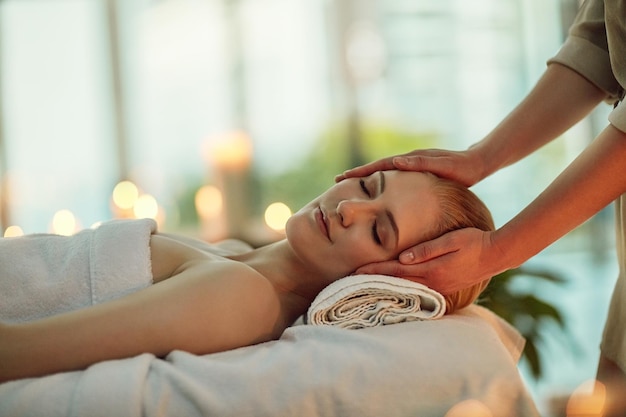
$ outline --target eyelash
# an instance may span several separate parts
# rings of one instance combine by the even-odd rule
[[[377,231],[377,225],[376,221],[375,221],[372,227],[372,235],[375,242],[380,246],[382,246],[382,243]]]
[[[382,246],[382,244],[381,240],[377,231],[377,222],[375,221],[372,227],[372,236],[375,242],[380,246]],[[361,188],[364,193],[365,194],[369,197],[371,197],[371,194],[367,188],[363,179],[360,179],[359,182]]]
[[[364,180],[362,179],[360,179],[359,182],[361,188],[364,193],[369,197],[371,197],[371,195],[365,184]]]

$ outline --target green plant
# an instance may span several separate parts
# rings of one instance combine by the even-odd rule
[[[526,341],[523,354],[529,365],[533,376],[537,379],[542,376],[542,364],[537,345],[541,338],[540,328],[545,321],[554,321],[561,329],[565,331],[565,324],[562,314],[556,307],[532,294],[523,292],[515,289],[513,283],[523,277],[539,278],[554,283],[562,283],[566,281],[560,276],[547,270],[534,269],[527,267],[520,267],[502,273],[493,278],[481,297],[478,301],[479,305],[486,307],[515,327],[524,337]]]

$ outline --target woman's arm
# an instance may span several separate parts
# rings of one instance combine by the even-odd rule
[[[1,325],[0,330],[0,382],[19,378],[43,375],[56,372],[82,369],[96,362],[127,357],[147,352],[162,356],[175,349],[204,354],[257,343],[278,337],[283,328],[278,326],[279,306],[276,295],[270,283],[245,265],[236,265],[230,262],[213,262],[193,261],[183,266],[172,278],[121,299],[29,323],[16,325]]]
[[[505,254],[503,260],[507,268],[519,265],[591,217],[626,191],[626,134],[610,124],[553,182],[547,189],[543,192],[527,207],[494,234],[494,240],[497,246],[501,246]]]
[[[513,164],[562,134],[585,116],[608,95],[578,73],[560,64],[554,63],[549,66],[535,86],[520,104],[494,129],[482,140],[471,147],[468,152],[476,155],[481,169],[478,178],[483,179],[501,168]]]

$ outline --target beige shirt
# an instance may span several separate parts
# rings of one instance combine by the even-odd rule
[[[623,100],[626,83],[626,0],[585,0],[572,26],[569,31],[569,35],[564,44],[558,52],[548,63],[557,62],[570,68],[582,75],[607,93],[607,101],[611,103],[618,103],[609,116],[610,123],[620,130],[626,133],[626,105]]]

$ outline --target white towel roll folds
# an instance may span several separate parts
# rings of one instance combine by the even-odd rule
[[[444,297],[439,293],[421,284],[401,278],[381,275],[354,275],[337,280],[320,292],[311,305],[307,313],[306,322],[310,324],[319,325],[323,324],[337,326],[350,329],[356,329],[417,320],[432,320],[442,317],[445,313],[446,305]]]

